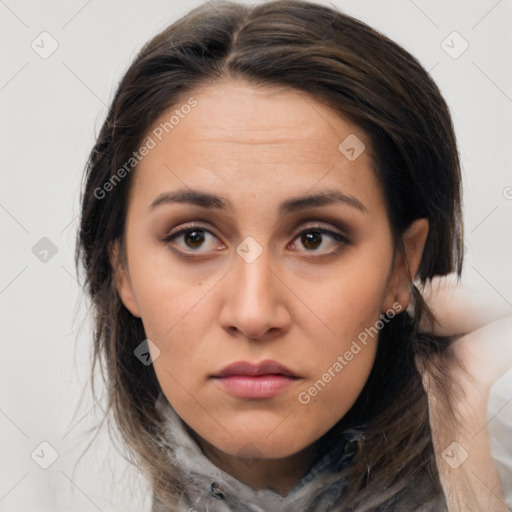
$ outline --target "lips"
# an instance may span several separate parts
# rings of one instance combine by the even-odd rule
[[[236,362],[227,366],[217,374],[213,375],[213,377],[221,378],[235,376],[250,376],[273,375],[279,375],[294,378],[299,377],[286,367],[275,361],[271,360],[265,360],[265,361],[255,364],[243,361]]]
[[[237,362],[229,365],[218,373],[212,376],[215,383],[219,385],[222,390],[235,397],[240,399],[251,400],[258,400],[269,399],[279,394],[294,384],[294,383],[301,378],[283,365],[271,360],[267,360],[260,363],[255,364],[243,361]]]

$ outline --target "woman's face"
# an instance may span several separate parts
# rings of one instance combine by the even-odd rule
[[[148,149],[134,172],[126,223],[127,269],[118,276],[118,289],[126,307],[142,320],[154,359],[154,369],[163,392],[178,414],[200,437],[225,454],[242,457],[283,458],[299,452],[327,432],[352,406],[365,384],[375,358],[381,313],[396,314],[407,307],[409,278],[400,252],[393,263],[394,248],[383,193],[372,168],[369,139],[364,132],[312,97],[288,88],[255,87],[244,82],[222,81],[203,89],[162,115],[143,142]],[[420,229],[409,245],[409,265],[414,275],[422,252],[426,229]],[[226,373],[222,370],[236,362],[248,363]],[[264,360],[277,363],[259,367]]]

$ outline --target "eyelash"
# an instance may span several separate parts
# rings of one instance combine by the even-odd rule
[[[328,253],[322,254],[319,256],[329,256],[337,254],[346,245],[351,245],[351,243],[346,236],[323,227],[316,225],[309,226],[298,233],[294,236],[293,241],[300,237],[302,235],[307,233],[316,232],[322,235],[328,235],[333,238],[338,247],[337,249]],[[170,244],[175,239],[182,235],[196,231],[206,232],[217,238],[210,230],[200,225],[195,224],[191,224],[174,232],[172,232],[161,240],[166,244]],[[185,256],[201,254],[209,254],[194,250],[186,251],[173,248],[172,250],[180,255]],[[305,252],[313,254],[317,251],[310,251],[306,250]]]

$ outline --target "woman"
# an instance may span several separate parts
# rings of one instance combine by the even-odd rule
[[[121,82],[88,163],[77,254],[85,269],[86,286],[95,307],[95,361],[102,364],[109,392],[108,407],[137,464],[148,477],[154,493],[154,511],[507,510],[485,435],[471,446],[477,428],[481,428],[490,379],[469,365],[467,338],[457,331],[436,333],[437,323],[418,289],[434,277],[462,271],[461,177],[455,138],[447,106],[430,77],[409,53],[362,23],[327,7],[307,2],[283,0],[249,7],[230,2],[206,3],[166,29],[143,48]]]

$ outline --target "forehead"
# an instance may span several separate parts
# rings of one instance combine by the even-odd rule
[[[311,95],[288,87],[249,84],[243,81],[229,81],[225,80],[193,91],[159,117],[147,134],[155,145],[138,166],[134,186],[154,195],[164,187],[202,186],[202,188],[221,188],[225,195],[231,191],[262,192],[266,190],[265,198],[303,193],[317,185],[324,187],[337,186],[366,202],[382,201],[380,188],[374,172],[369,138],[363,130]]]

